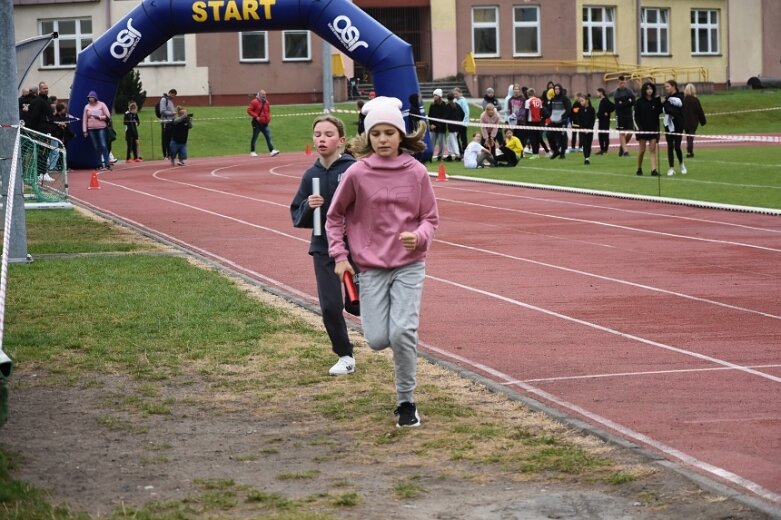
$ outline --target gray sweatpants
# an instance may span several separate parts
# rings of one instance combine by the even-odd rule
[[[416,386],[416,374],[418,331],[422,290],[425,276],[425,264],[421,261],[401,267],[392,269],[368,269],[360,273],[361,315],[364,337],[372,350],[381,350],[390,346],[393,352],[397,398],[397,404],[404,402],[414,403],[414,390]]]

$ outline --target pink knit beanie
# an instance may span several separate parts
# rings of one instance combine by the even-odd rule
[[[402,103],[398,98],[392,97],[379,96],[365,103],[361,111],[366,117],[364,124],[368,133],[376,124],[388,124],[397,128],[402,134],[406,134],[406,126],[401,111]]]

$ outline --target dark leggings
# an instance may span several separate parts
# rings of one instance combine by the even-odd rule
[[[686,136],[687,144],[687,154],[692,155],[693,155],[694,139],[694,133],[688,133],[688,131]]]
[[[600,152],[604,153],[608,152],[610,136],[608,130],[609,132],[610,120],[604,122],[602,121],[599,122],[599,128],[600,132],[598,137]]]
[[[675,135],[665,134],[667,146],[667,150],[669,167],[674,167],[674,152],[677,157],[679,162],[679,163],[683,163],[683,156],[681,147],[682,141],[682,135]]]

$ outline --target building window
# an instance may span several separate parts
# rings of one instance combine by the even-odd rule
[[[283,47],[283,61],[307,61],[311,60],[311,40],[309,31],[283,31],[282,37]]]
[[[647,8],[643,8],[641,14],[641,25],[642,49],[641,51],[643,55],[665,55],[669,54],[669,42],[668,38],[669,32],[669,9]]]
[[[534,6],[528,7],[514,7],[513,27],[514,31],[514,56],[538,56],[541,54],[540,49],[540,27],[539,6]]]
[[[173,37],[166,42],[144,59],[140,64],[145,65],[156,65],[181,64],[185,64],[185,44],[184,35],[178,35]]]
[[[253,31],[249,32],[241,32],[239,38],[240,62],[268,62],[268,46],[267,48],[268,35],[267,31]]]
[[[58,38],[51,41],[42,54],[43,67],[75,67],[77,56],[81,51],[92,43],[92,25],[91,18],[78,18],[79,19],[43,20],[39,22],[40,34],[50,34],[55,31],[59,34]]]
[[[499,40],[498,11],[498,7],[474,7],[472,10],[472,17],[473,53],[474,57],[499,57]]]
[[[615,52],[614,40],[615,30],[615,23],[614,8],[610,7],[584,7],[582,12],[583,18],[582,22],[583,30],[583,50],[584,54],[590,54],[594,52]]]
[[[691,11],[691,44],[692,54],[717,54],[720,52],[719,39],[719,14],[718,10],[701,10],[695,9]]]

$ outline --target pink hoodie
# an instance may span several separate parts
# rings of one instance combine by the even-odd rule
[[[387,269],[401,267],[424,259],[433,239],[434,233],[438,225],[438,212],[433,190],[427,170],[421,163],[406,152],[394,158],[388,159],[373,154],[358,161],[346,171],[335,193],[327,215],[326,228],[329,244],[329,255],[338,262],[346,260],[348,256],[345,233],[349,244],[349,252],[355,262],[362,270],[376,268]],[[417,248],[413,251],[406,251],[398,236],[405,231],[414,232],[417,236]]]

